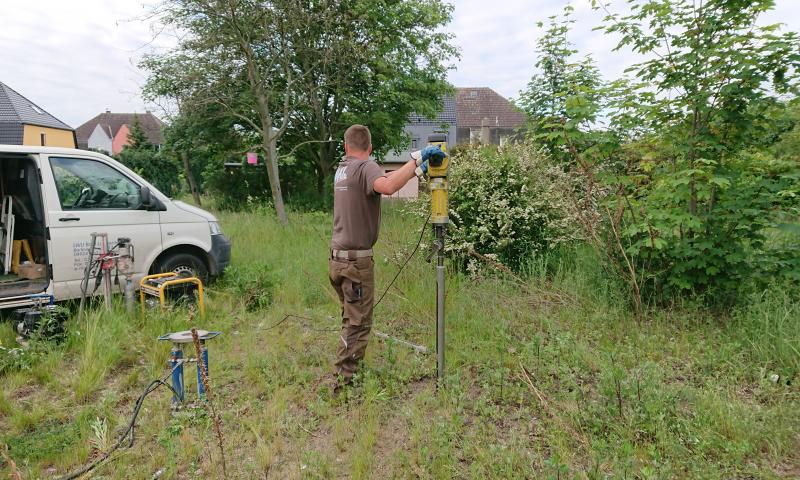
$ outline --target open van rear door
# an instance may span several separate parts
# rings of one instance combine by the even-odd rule
[[[41,163],[50,240],[50,254],[56,299],[78,298],[91,242],[91,232],[107,233],[110,246],[114,245],[118,238],[126,237],[131,239],[135,249],[135,270],[140,276],[146,273],[146,259],[162,249],[159,212],[149,210],[143,205],[141,190],[142,186],[112,164],[101,159],[60,154],[47,156],[43,154]],[[94,290],[94,283],[90,281],[89,294]]]

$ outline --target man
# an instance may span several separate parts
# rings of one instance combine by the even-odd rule
[[[374,265],[372,248],[378,239],[381,195],[392,195],[402,188],[414,175],[419,162],[423,173],[427,166],[426,160],[433,155],[445,155],[440,149],[431,147],[418,154],[398,170],[385,174],[380,166],[369,158],[372,152],[371,135],[369,129],[362,125],[351,125],[344,134],[345,156],[340,163],[334,178],[334,220],[329,263],[329,278],[339,297],[342,307],[342,326],[339,345],[335,361],[337,380],[334,384],[334,392],[338,391],[341,384],[349,384],[360,362],[364,357],[372,325],[374,294]]]

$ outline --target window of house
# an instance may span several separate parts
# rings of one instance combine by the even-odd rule
[[[50,161],[61,205],[63,210],[120,209],[127,209],[134,210],[139,208],[141,204],[140,186],[117,170],[104,163],[94,160],[75,158],[63,158],[53,157]]]
[[[419,142],[419,138],[413,138],[411,142],[411,150],[414,151],[418,150],[419,148],[418,146]]]
[[[470,131],[470,143],[479,143],[481,140],[481,129],[479,128],[471,128]]]
[[[46,134],[41,132],[40,137],[41,146],[46,146]]]

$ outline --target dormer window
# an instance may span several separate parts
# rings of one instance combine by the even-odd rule
[[[45,112],[35,105],[31,104],[31,108],[37,113],[41,115],[45,114]]]

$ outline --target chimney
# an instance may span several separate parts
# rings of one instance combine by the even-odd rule
[[[109,114],[110,113],[111,113],[110,109],[107,108],[105,113]]]
[[[481,143],[486,145],[491,144],[491,131],[490,127],[491,123],[489,118],[484,117],[481,123],[481,132],[480,136],[481,140]]]

